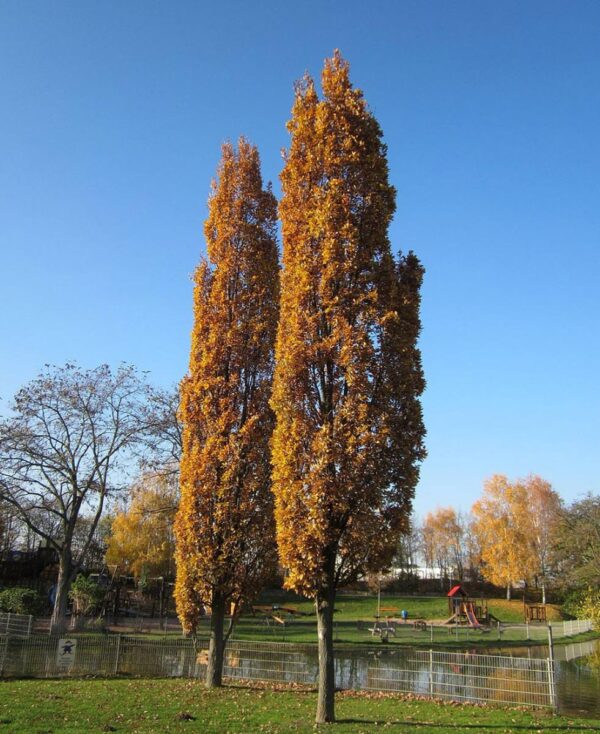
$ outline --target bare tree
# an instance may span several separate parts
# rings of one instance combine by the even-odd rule
[[[12,407],[13,415],[0,421],[0,498],[12,506],[23,523],[58,552],[59,570],[51,627],[53,633],[64,627],[69,588],[92,542],[107,499],[122,487],[126,477],[128,460],[135,446],[139,444],[146,424],[144,411],[147,389],[134,367],[122,365],[114,374],[106,364],[88,371],[72,364],[61,367],[48,367],[16,394]],[[83,514],[87,520],[87,527],[81,538]]]
[[[170,389],[150,388],[148,392],[148,398],[144,411],[145,421],[147,428],[145,433],[144,444],[146,451],[144,455],[144,465],[154,474],[178,475],[182,449],[182,433],[183,427],[179,418],[180,396],[178,387]]]

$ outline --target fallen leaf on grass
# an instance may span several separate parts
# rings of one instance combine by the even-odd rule
[[[176,719],[180,721],[193,721],[197,718],[191,714],[187,712],[181,712],[176,715]]]

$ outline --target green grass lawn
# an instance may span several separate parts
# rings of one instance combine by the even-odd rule
[[[90,680],[25,680],[0,682],[0,731],[9,734],[67,734],[115,732],[130,734],[196,733],[209,734],[248,734],[252,732],[267,734],[314,732],[315,692],[303,690],[279,690],[228,686],[220,690],[207,691],[199,682],[179,679],[157,680],[94,679]],[[388,732],[414,732],[418,734],[463,734],[523,732],[537,733],[599,731],[600,720],[555,716],[547,712],[496,708],[448,703],[441,704],[393,696],[342,693],[337,695],[337,725],[316,728],[348,734],[365,734],[382,730]]]
[[[291,593],[277,592],[263,595],[257,603],[265,606],[292,607],[301,612],[301,616],[293,616],[275,609],[274,614],[287,622],[284,626],[269,618],[268,624],[264,615],[243,615],[237,624],[234,633],[235,640],[253,640],[282,641],[298,643],[314,643],[316,639],[316,619],[313,602]],[[410,624],[398,626],[396,637],[390,637],[389,644],[401,644],[415,646],[440,646],[452,648],[477,647],[495,647],[499,644],[512,645],[527,644],[525,628],[507,629],[499,633],[496,628],[480,630],[462,626],[457,629],[452,625],[434,627],[432,638],[430,629],[418,631]],[[340,594],[336,602],[335,625],[335,642],[342,644],[361,644],[379,643],[379,638],[371,635],[368,628],[373,627],[377,610],[377,596]],[[391,608],[398,610],[389,614],[399,618],[401,610],[406,609],[409,614],[409,623],[418,618],[426,622],[446,620],[448,616],[448,606],[446,597],[417,597],[394,595],[383,595],[381,602],[382,610]],[[489,611],[506,624],[523,624],[522,601],[489,600]],[[547,644],[546,630],[539,628],[537,641],[534,631],[532,644]],[[199,628],[199,636],[208,636],[209,621],[204,619]],[[555,620],[560,618],[557,607],[548,606],[549,616]],[[363,622],[359,629],[358,621]]]
[[[447,596],[429,597],[419,597],[388,594],[383,594],[381,598],[381,608],[396,608],[399,614],[404,608],[409,614],[409,619],[444,620],[449,617]],[[336,618],[340,621],[354,621],[358,619],[372,619],[377,612],[377,595],[338,594],[336,602]],[[522,600],[488,599],[488,607],[490,612],[504,623],[523,623],[523,605]],[[288,592],[264,593],[257,604],[270,604],[290,605],[307,614],[314,614],[314,602]],[[555,605],[546,605],[550,621],[557,621],[561,619],[559,608]],[[477,597],[473,600],[479,602]]]

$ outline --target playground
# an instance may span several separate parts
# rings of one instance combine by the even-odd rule
[[[334,636],[337,644],[382,644],[452,648],[460,649],[543,644],[548,642],[548,622],[552,623],[555,641],[582,633],[578,623],[563,620],[558,606],[549,604],[545,606],[546,621],[527,621],[522,600],[471,597],[465,588],[462,593],[439,596],[416,596],[385,594],[379,598],[374,594],[340,593],[336,600],[334,620]],[[262,595],[252,607],[245,610],[237,622],[233,634],[233,639],[252,641],[272,641],[314,644],[316,640],[316,618],[313,602],[288,592],[274,591]],[[107,632],[121,634],[182,635],[177,618],[172,614],[161,618],[141,615],[105,619],[103,623]],[[209,637],[209,615],[200,620],[199,637]],[[38,632],[46,632],[47,622],[39,619],[35,624]],[[590,638],[593,633],[583,633]]]

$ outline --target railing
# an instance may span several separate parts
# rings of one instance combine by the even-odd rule
[[[409,657],[404,659],[401,666],[381,662],[369,668],[368,688],[374,690],[409,693],[440,699],[475,702],[491,702],[518,705],[555,707],[553,667],[549,660],[431,651],[413,651]]]
[[[550,660],[406,649],[391,647],[341,649],[336,651],[336,686],[343,688],[409,693],[432,698],[485,703],[555,707],[553,666]],[[207,659],[207,640],[195,647],[190,639],[153,639],[115,635],[107,636],[87,636],[65,637],[31,637],[27,639],[7,636],[0,640],[0,677],[76,677],[88,675],[101,676],[180,677],[196,678],[205,675]],[[224,674],[227,678],[315,685],[318,672],[315,646],[257,642],[229,642],[225,656]]]
[[[590,620],[574,620],[570,621],[538,624],[516,623],[496,623],[490,626],[472,627],[468,625],[440,624],[432,624],[428,622],[417,622],[399,623],[394,621],[383,623],[383,628],[388,632],[386,636],[406,644],[420,644],[442,645],[458,642],[467,644],[484,639],[489,643],[506,641],[513,642],[530,640],[535,641],[548,641],[548,631],[551,626],[554,640],[569,637],[591,631],[593,626]],[[357,628],[367,634],[372,630],[373,624],[366,621],[358,621]]]
[[[9,613],[0,613],[0,637],[7,635],[14,637],[28,637],[31,635],[33,619],[32,615],[24,615]]]

